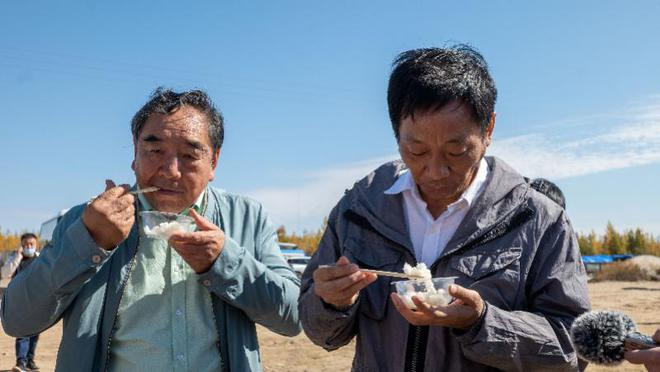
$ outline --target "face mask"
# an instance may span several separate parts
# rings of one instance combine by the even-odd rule
[[[23,255],[27,257],[31,257],[35,255],[36,251],[36,249],[34,248],[24,248],[23,251]]]

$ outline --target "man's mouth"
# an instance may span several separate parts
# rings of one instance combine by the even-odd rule
[[[448,184],[444,183],[428,183],[424,185],[425,190],[426,189],[436,191],[440,190],[445,189],[448,187]]]
[[[173,195],[180,194],[184,191],[177,189],[164,187],[156,186],[160,188],[159,189],[156,193],[156,194],[163,195]]]

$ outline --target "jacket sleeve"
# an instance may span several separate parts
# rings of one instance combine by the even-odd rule
[[[55,229],[52,240],[42,251],[40,256],[12,280],[4,293],[0,315],[5,332],[13,337],[22,337],[40,333],[57,322],[83,286],[98,270],[110,253],[97,246],[80,219],[80,215],[84,206],[80,206],[67,213]]]
[[[200,275],[198,280],[212,292],[231,305],[242,310],[249,318],[275,332],[287,336],[296,336],[301,330],[298,314],[297,303],[300,287],[300,281],[283,256],[277,243],[277,232],[260,204],[254,216],[256,223],[254,233],[255,255],[251,254],[249,250],[242,246],[235,240],[226,235],[224,248],[209,271]]]
[[[478,323],[465,333],[454,332],[458,339],[465,356],[474,361],[508,371],[564,371],[584,369],[587,364],[579,361],[570,342],[569,329],[574,319],[579,315],[590,310],[586,273],[580,257],[577,240],[568,220],[562,212],[560,218],[543,234],[536,257],[531,267],[525,291],[529,311],[509,311],[487,304],[486,312]]]
[[[341,251],[336,232],[336,213],[336,208],[330,215],[327,226],[316,252],[303,272],[301,293],[299,301],[299,307],[304,331],[311,341],[329,351],[337,349],[349,343],[357,334],[357,314],[359,307],[359,300],[349,308],[344,310],[339,310],[327,304],[315,293],[314,286],[313,273],[320,264],[331,264],[336,262],[341,255]]]
[[[22,255],[18,254],[18,251],[10,255],[0,270],[1,270],[0,274],[0,278],[4,278],[9,279],[14,273],[20,264],[22,260]]]

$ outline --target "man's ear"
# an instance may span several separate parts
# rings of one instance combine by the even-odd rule
[[[488,126],[487,127],[484,134],[485,144],[487,146],[491,145],[492,140],[492,136],[495,124],[496,118],[496,114],[494,111],[491,115]]]
[[[209,182],[214,180],[215,176],[215,171],[217,167],[220,153],[220,149],[218,149],[212,154],[211,163],[212,171],[210,177]]]
[[[137,153],[137,140],[134,136],[133,140],[134,150],[134,158],[131,164],[131,168],[134,172],[136,170],[135,167],[136,169],[135,165]]]

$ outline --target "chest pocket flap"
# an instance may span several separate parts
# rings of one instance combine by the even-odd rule
[[[450,266],[454,269],[466,275],[475,281],[497,271],[501,270],[515,263],[518,263],[522,252],[522,248],[514,246],[496,247],[488,244],[460,253],[451,259]]]
[[[371,242],[372,243],[352,238],[348,238],[344,244],[345,254],[351,261],[355,261],[360,267],[367,268],[378,268],[395,267],[402,255],[402,252],[383,243],[383,241]]]
[[[403,253],[390,245],[383,240],[372,242],[350,238],[344,243],[344,250],[343,254],[347,256],[351,262],[355,263],[362,268],[376,269],[390,271],[398,271],[403,266],[402,259]],[[377,280],[361,290],[359,299],[360,305],[360,313],[367,317],[376,320],[381,320],[385,316],[391,288],[391,278],[384,276],[378,276]]]

